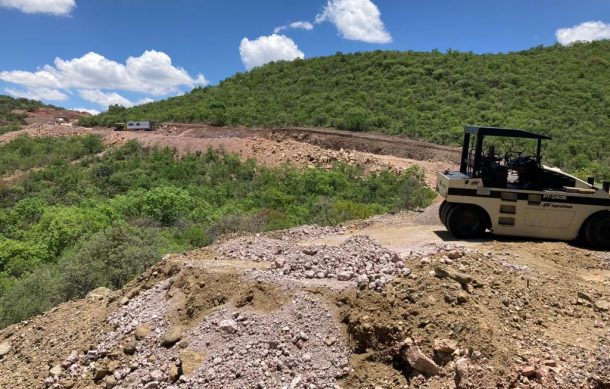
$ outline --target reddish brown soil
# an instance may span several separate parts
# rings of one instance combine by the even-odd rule
[[[106,144],[111,146],[120,145],[130,140],[135,140],[148,147],[168,147],[176,149],[179,154],[205,152],[209,147],[240,155],[242,159],[255,159],[266,166],[277,166],[287,162],[303,168],[315,166],[330,167],[337,161],[361,167],[366,173],[389,169],[397,173],[416,164],[424,169],[426,180],[429,186],[434,186],[436,172],[454,167],[457,153],[455,149],[397,137],[348,133],[326,129],[256,129],[240,127],[215,127],[204,125],[182,124],[171,124],[160,126],[156,131],[148,132],[115,131],[107,128],[96,128],[72,127],[44,124],[33,124],[20,131],[13,132],[0,136],[0,144],[12,140],[21,135],[36,136],[71,136],[89,134],[98,134],[102,136]]]

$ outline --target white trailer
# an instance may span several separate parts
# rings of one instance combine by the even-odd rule
[[[130,121],[128,122],[127,123],[127,130],[138,130],[151,131],[153,130],[153,126],[152,122],[148,121]]]

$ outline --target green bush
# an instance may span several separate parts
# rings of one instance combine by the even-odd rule
[[[17,170],[25,170],[37,167],[50,165],[57,162],[70,162],[84,157],[88,155],[93,155],[103,151],[103,146],[100,137],[95,135],[89,135],[85,136],[72,138],[57,137],[53,138],[32,138],[25,136],[21,136],[10,142],[0,146],[0,174],[9,174]]]
[[[206,245],[223,234],[239,232],[259,232],[311,223],[334,224],[383,212],[426,205],[435,193],[423,185],[422,170],[411,169],[398,176],[388,172],[366,175],[356,168],[337,163],[331,170],[317,169],[299,170],[289,165],[273,168],[258,166],[252,161],[241,162],[238,157],[212,151],[178,158],[174,150],[145,149],[132,142],[101,156],[85,158],[78,163],[67,163],[64,159],[30,175],[8,187],[0,188],[0,304],[14,305],[23,302],[23,307],[0,308],[0,323],[8,323],[39,313],[58,302],[83,296],[98,285],[117,288],[158,260],[162,253],[182,251]],[[71,138],[71,142],[82,146],[82,140]],[[40,284],[28,292],[28,287],[36,282]],[[91,148],[86,152],[97,149],[94,141]],[[31,158],[30,151],[21,158]]]
[[[65,254],[59,261],[56,266],[61,272],[61,298],[65,300],[84,297],[91,290],[101,286],[113,289],[120,288],[137,275],[141,273],[161,258],[158,236],[154,230],[142,230],[130,227],[123,223],[118,223],[105,230],[99,232],[86,239],[81,240],[77,246]]]
[[[0,296],[0,328],[43,312],[64,301],[83,297],[90,291],[101,286],[113,289],[120,288],[133,278],[144,271],[161,258],[160,241],[156,232],[135,229],[123,223],[118,223],[103,231],[98,232],[87,239],[82,239],[75,248],[69,251],[56,263],[43,265],[13,282]]]
[[[60,286],[61,288],[61,277],[60,270],[53,266],[43,265],[30,274],[17,281],[0,296],[0,328],[20,321],[48,310],[63,301],[61,297]]]
[[[143,203],[142,210],[144,214],[160,222],[165,225],[169,225],[174,223],[191,208],[192,199],[188,192],[185,190],[171,186],[161,186],[152,189],[145,194],[143,198]]]
[[[0,235],[0,272],[11,277],[18,277],[36,268],[46,257],[46,252],[43,246],[35,243],[23,242],[5,238]]]
[[[109,225],[112,219],[112,216],[100,209],[91,208],[69,207],[50,207],[45,210],[40,221],[32,230],[34,238],[43,243],[51,257],[58,255],[65,249],[74,245],[81,237],[89,235],[101,230]]]
[[[256,213],[254,214],[231,214],[223,217],[211,225],[207,231],[207,235],[214,239],[215,239],[222,235],[239,232],[250,233],[262,232],[266,230],[266,221],[262,214]]]
[[[335,225],[346,221],[360,219],[364,219],[379,213],[383,212],[384,208],[376,204],[369,205],[369,204],[358,203],[348,200],[337,200],[328,204],[323,202],[319,204],[319,210],[320,214],[319,219],[320,224],[327,225]]]

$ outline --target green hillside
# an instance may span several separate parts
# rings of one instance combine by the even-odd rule
[[[479,55],[461,52],[369,52],[275,63],[226,79],[217,86],[196,89],[186,95],[125,110],[121,107],[112,107],[107,114],[83,119],[86,125],[111,124],[118,121],[147,119],[160,121],[207,122],[218,125],[279,126],[288,125],[331,126],[343,129],[400,134],[444,144],[458,144],[463,124],[521,127],[541,131],[557,139],[546,148],[546,159],[553,164],[585,174],[609,177],[610,168],[610,40],[570,46],[539,47],[516,53]]]
[[[272,168],[257,165],[253,160],[241,161],[238,156],[211,151],[179,158],[174,150],[144,148],[133,141],[115,149],[104,149],[101,137],[89,135],[82,137],[31,138],[23,136],[0,146],[0,176],[29,170],[29,173],[10,181],[0,182],[0,328],[42,312],[64,301],[85,296],[88,291],[100,286],[119,288],[170,252],[179,252],[205,246],[225,233],[270,231],[307,224],[335,225],[348,220],[363,219],[376,214],[428,206],[436,194],[424,185],[423,172],[415,167],[396,175],[387,171],[366,175],[356,168],[336,163],[331,169],[298,169],[288,165]]]
[[[21,113],[16,113],[13,111],[27,111],[34,110],[38,108],[50,107],[60,109],[57,107],[46,105],[38,101],[22,98],[13,98],[8,96],[0,95],[0,134],[19,129],[21,124],[25,124],[25,114]]]

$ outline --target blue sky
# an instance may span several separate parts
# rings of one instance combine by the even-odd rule
[[[222,1],[184,0],[0,0],[0,93],[39,98],[49,103],[72,108],[77,107],[102,111],[110,103],[137,104],[182,93],[198,85],[215,84],[227,77],[275,59],[305,58],[358,51],[378,50],[412,50],[421,51],[454,49],[479,53],[517,51],[540,45],[552,45],[559,40],[565,44],[575,40],[610,39],[610,0],[520,0],[500,1],[478,0],[226,0]],[[274,28],[286,26],[274,34]]]

